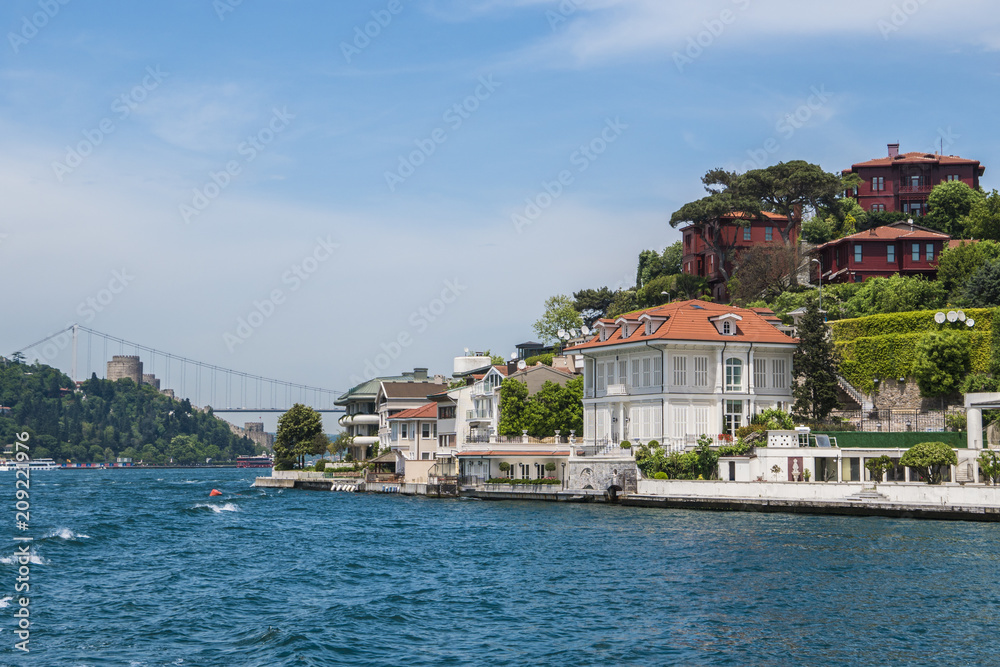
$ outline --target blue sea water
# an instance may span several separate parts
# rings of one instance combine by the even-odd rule
[[[31,653],[14,651],[16,563],[7,555],[0,565],[0,663],[12,665],[602,665],[997,664],[1000,576],[997,549],[1000,525],[902,520],[653,510],[597,505],[459,500],[250,488],[256,470],[115,470],[35,472],[31,488],[31,527],[36,553],[31,569]],[[14,550],[14,476],[9,472],[0,482],[8,487],[8,545]]]

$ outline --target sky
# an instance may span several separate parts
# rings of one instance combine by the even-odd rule
[[[833,172],[887,154],[886,143],[900,142],[902,151],[940,150],[984,163],[983,188],[999,187],[1000,147],[996,130],[1000,12],[988,0],[842,0],[708,0],[366,0],[347,3],[312,0],[174,0],[164,3],[6,0],[0,11],[0,270],[5,296],[0,310],[0,353],[9,354],[72,323],[223,368],[341,391],[363,378],[421,367],[450,376],[453,358],[467,348],[509,355],[517,343],[532,340],[547,297],[591,287],[630,287],[641,249],[662,249],[680,238],[667,220],[683,204],[704,195],[699,178],[714,167],[743,171],[798,158]],[[68,371],[65,353],[48,360]]]

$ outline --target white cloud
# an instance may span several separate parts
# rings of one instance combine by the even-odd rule
[[[528,48],[524,55],[564,65],[586,66],[610,59],[639,56],[649,53],[671,55],[694,41],[706,49],[718,45],[739,47],[774,39],[846,36],[867,38],[888,45],[895,41],[934,38],[936,43],[967,44],[993,49],[1000,48],[1000,14],[988,0],[962,0],[946,3],[929,0],[845,0],[837,3],[795,0],[717,0],[697,4],[675,0],[490,0],[474,4],[465,17],[471,20],[487,12],[536,6],[541,20],[553,24],[553,34]]]

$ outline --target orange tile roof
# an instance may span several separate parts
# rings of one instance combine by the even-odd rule
[[[645,336],[645,327],[640,325],[627,339],[623,340],[621,327],[606,341],[601,342],[598,335],[593,340],[575,347],[574,351],[585,349],[610,347],[627,343],[643,343],[647,341],[693,341],[775,343],[793,345],[799,341],[783,333],[761,315],[749,309],[697,300],[674,302],[628,315],[629,322],[636,322],[639,315],[645,312],[654,317],[667,317],[666,321],[650,336]],[[724,336],[709,319],[729,313],[737,314],[743,319],[736,323],[737,335]],[[614,320],[602,319],[604,323],[613,324]]]
[[[389,420],[403,420],[426,419],[437,419],[437,403],[432,402],[413,409],[404,410],[390,417]]]
[[[815,250],[836,245],[846,241],[883,240],[894,240],[898,239],[909,240],[942,240],[947,241],[951,239],[949,235],[916,226],[911,227],[904,222],[881,226],[829,241],[819,246]]]
[[[979,164],[978,160],[967,159],[951,155],[940,155],[932,153],[912,152],[900,153],[895,157],[887,156],[853,164],[852,169],[859,167],[867,167],[890,166],[894,164],[925,164],[938,163],[942,165],[958,165]]]

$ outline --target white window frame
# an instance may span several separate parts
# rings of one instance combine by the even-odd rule
[[[739,392],[743,390],[743,364],[742,359],[735,357],[728,357],[725,362],[725,386],[727,391]]]

